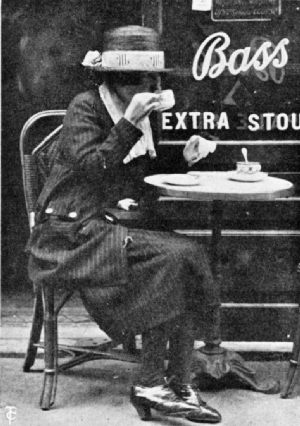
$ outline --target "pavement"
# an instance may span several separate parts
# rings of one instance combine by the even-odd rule
[[[17,298],[8,298],[3,304],[0,336],[0,425],[27,426],[81,426],[137,426],[143,424],[129,401],[128,394],[132,377],[139,365],[120,361],[102,360],[91,361],[59,374],[55,407],[48,411],[42,411],[39,407],[39,398],[42,386],[42,373],[25,373],[21,370],[31,325],[32,297],[21,295]],[[292,398],[282,400],[278,395],[268,395],[240,389],[227,389],[211,392],[201,392],[203,399],[221,412],[223,419],[221,425],[232,426],[300,426],[300,383],[297,383]],[[59,340],[65,344],[95,344],[109,339],[90,319],[81,304],[76,299],[64,308],[59,318]],[[288,367],[288,362],[276,357],[270,361],[250,361],[246,364],[255,370],[260,379],[271,377],[283,381]],[[147,422],[148,425],[182,426],[193,424],[185,420],[163,417],[153,410],[153,420]],[[34,366],[35,370],[43,368],[42,350]]]

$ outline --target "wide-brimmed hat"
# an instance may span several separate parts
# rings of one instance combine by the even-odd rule
[[[164,53],[159,46],[159,35],[154,29],[140,26],[125,26],[112,29],[104,33],[102,54],[98,51],[89,51],[83,60],[82,65],[90,69],[101,72],[156,72],[154,73],[170,72],[171,69],[165,67],[165,62]]]

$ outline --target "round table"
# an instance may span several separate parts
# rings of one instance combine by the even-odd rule
[[[150,185],[157,187],[161,195],[204,201],[266,201],[273,200],[277,198],[287,197],[293,194],[294,190],[293,184],[286,180],[267,176],[262,180],[255,182],[237,181],[231,179],[232,172],[190,172],[189,175],[195,176],[198,180],[200,184],[189,186],[171,185],[165,182],[169,175],[161,174],[149,176],[145,178],[145,182]]]
[[[161,196],[172,197],[183,200],[206,201],[212,201],[212,269],[216,282],[220,285],[221,280],[219,256],[219,244],[221,237],[223,206],[225,201],[269,201],[293,195],[294,191],[294,187],[292,183],[286,180],[268,176],[264,173],[261,180],[252,182],[235,180],[236,176],[233,172],[191,172],[188,174],[193,175],[197,178],[198,182],[190,186],[182,185],[174,185],[166,182],[170,175],[162,174],[149,176],[144,179],[146,184],[156,188]],[[230,354],[220,346],[221,342],[221,322],[220,309],[215,314],[214,325],[208,332],[205,339],[205,346],[200,349],[206,358],[203,363],[208,366],[204,374],[211,375],[214,381],[219,373],[220,364],[224,366],[224,376],[232,374],[255,389],[255,382],[252,369],[251,371],[244,365],[243,360],[234,353]],[[257,386],[257,390],[268,392],[275,385],[268,383],[267,385]]]

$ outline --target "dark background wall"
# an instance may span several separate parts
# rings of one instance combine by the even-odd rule
[[[21,129],[26,120],[33,114],[44,109],[66,108],[74,95],[89,85],[80,63],[88,50],[101,49],[102,34],[104,29],[118,25],[133,24],[141,24],[141,0],[123,0],[106,1],[90,0],[86,1],[78,0],[10,0],[3,0],[2,5],[2,284],[3,291],[18,290],[30,286],[26,279],[26,256],[23,252],[28,235],[28,228],[22,189],[21,171],[18,142]]]

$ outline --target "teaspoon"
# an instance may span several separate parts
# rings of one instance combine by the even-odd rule
[[[241,150],[244,157],[246,163],[248,163],[247,154],[247,148],[242,148]]]

